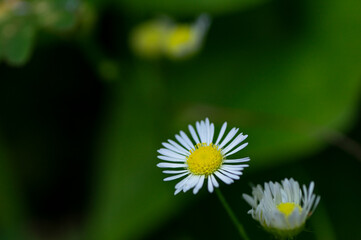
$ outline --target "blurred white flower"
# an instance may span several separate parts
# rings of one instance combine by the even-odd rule
[[[258,185],[252,189],[252,196],[243,193],[243,198],[250,204],[252,208],[248,213],[264,227],[267,231],[280,238],[291,238],[301,232],[308,217],[310,217],[319,203],[320,197],[313,194],[314,186],[314,182],[311,183],[308,189],[303,184],[303,192],[301,189],[298,182],[292,179],[285,179],[280,183],[269,182],[264,184],[264,190],[261,185]]]
[[[134,52],[141,57],[153,59],[163,56],[173,59],[181,59],[192,55],[198,51],[201,47],[205,36],[208,30],[210,23],[210,18],[204,14],[199,16],[195,22],[191,24],[178,24],[165,17],[143,23],[134,28],[130,35],[130,44]]]
[[[161,144],[165,147],[158,150],[161,155],[157,158],[168,162],[162,162],[156,165],[161,168],[180,169],[176,170],[166,170],[162,172],[173,175],[164,179],[164,181],[168,181],[184,177],[181,181],[176,184],[175,189],[175,195],[181,191],[185,192],[192,188],[195,195],[202,187],[205,180],[207,178],[208,191],[213,192],[214,188],[219,186],[216,177],[228,184],[230,184],[239,179],[243,169],[249,164],[239,164],[250,160],[249,157],[229,160],[225,158],[236,153],[248,145],[248,143],[240,144],[248,136],[241,133],[236,136],[239,128],[232,128],[223,140],[222,139],[226,131],[227,123],[225,122],[222,127],[216,141],[213,142],[214,133],[215,131],[214,124],[209,122],[208,117],[204,121],[196,122],[196,131],[191,124],[188,127],[194,142],[182,131],[174,136],[180,144],[172,140]]]
[[[198,51],[201,47],[202,43],[210,25],[210,18],[206,15],[200,15],[197,19],[193,24],[174,24],[167,32],[164,44],[164,50],[166,55],[171,58],[175,59],[187,57],[192,55]]]

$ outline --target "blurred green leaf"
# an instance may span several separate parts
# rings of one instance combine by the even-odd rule
[[[32,23],[33,22],[28,22],[24,19],[16,19],[14,18],[2,24],[1,29],[0,35],[1,41],[1,47],[5,58],[10,64],[19,65],[24,64],[28,59],[32,50],[35,34],[35,28]]]
[[[76,17],[73,13],[66,11],[60,11],[55,14],[58,14],[58,17],[54,23],[53,22],[52,28],[56,29],[60,31],[69,29],[74,26],[74,25],[76,21]]]
[[[78,11],[80,1],[76,0],[66,0],[68,1],[60,0],[38,0],[33,3],[34,8],[37,19],[39,26],[42,26],[52,30],[59,31],[63,31],[68,30],[74,26],[76,22],[77,18],[77,9]]]

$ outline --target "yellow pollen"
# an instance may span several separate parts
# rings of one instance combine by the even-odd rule
[[[192,173],[196,175],[203,175],[207,176],[210,175],[220,168],[222,164],[223,160],[223,156],[221,153],[220,149],[216,146],[212,144],[208,145],[205,143],[200,143],[195,146],[195,148],[190,151],[191,153],[187,160],[188,168],[188,170]]]
[[[293,212],[296,207],[298,208],[300,214],[302,211],[302,207],[299,205],[294,203],[288,202],[284,203],[281,203],[277,205],[277,209],[281,212],[287,217]]]

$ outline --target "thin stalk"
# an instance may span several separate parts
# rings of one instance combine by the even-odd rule
[[[217,187],[215,190],[218,197],[223,206],[234,224],[238,231],[242,239],[246,240],[250,240],[246,233],[244,228],[243,226],[237,218],[227,202],[224,197],[220,190]]]

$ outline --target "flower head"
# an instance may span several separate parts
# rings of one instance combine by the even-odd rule
[[[214,124],[209,122],[208,118],[204,121],[196,122],[196,129],[191,125],[188,126],[190,132],[193,139],[193,141],[182,131],[174,136],[179,143],[172,140],[161,144],[165,147],[158,150],[159,155],[158,158],[165,161],[157,164],[158,167],[163,168],[178,169],[176,170],[164,170],[163,173],[173,175],[164,179],[164,181],[168,181],[184,177],[181,181],[176,184],[175,189],[175,195],[181,191],[185,192],[192,188],[195,195],[201,188],[207,179],[208,191],[213,192],[214,188],[219,186],[216,177],[228,184],[230,184],[239,179],[243,169],[249,164],[239,164],[251,160],[247,157],[238,159],[227,159],[227,157],[239,151],[248,145],[248,143],[240,144],[248,136],[241,133],[236,136],[239,128],[232,128],[223,139],[227,126],[226,121],[222,127],[216,141],[213,141],[215,130]]]
[[[164,50],[167,56],[173,59],[177,59],[187,57],[192,55],[197,52],[200,48],[204,38],[208,30],[210,24],[210,20],[208,16],[203,14],[204,15],[199,16],[195,22],[191,24],[175,24],[170,28],[165,38],[164,46]]]
[[[200,49],[210,24],[210,17],[202,13],[193,23],[177,23],[166,17],[156,19],[142,23],[134,28],[130,35],[130,44],[134,52],[141,57],[151,59],[159,58],[164,56],[173,59],[182,59],[193,55]]]
[[[250,204],[252,208],[248,213],[264,227],[267,231],[280,238],[290,238],[301,232],[307,219],[314,211],[319,202],[320,197],[313,194],[314,182],[311,183],[308,189],[303,184],[303,192],[301,189],[298,182],[292,179],[285,179],[280,183],[269,182],[264,184],[264,190],[260,184],[253,188],[251,196],[243,193],[243,198]]]

